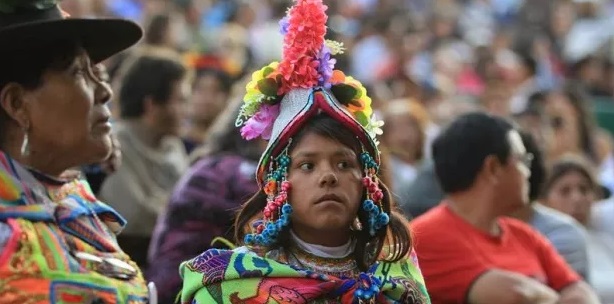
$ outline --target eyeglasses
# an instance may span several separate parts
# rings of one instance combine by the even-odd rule
[[[522,164],[528,168],[531,168],[531,165],[534,159],[534,155],[531,153],[524,153],[526,154],[516,156],[516,157]]]

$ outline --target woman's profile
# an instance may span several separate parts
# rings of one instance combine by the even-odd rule
[[[233,250],[212,249],[182,264],[183,289],[181,295],[181,303],[430,303],[412,246],[410,234],[387,189],[377,177],[380,160],[376,137],[382,124],[373,118],[370,99],[360,82],[334,68],[335,61],[330,57],[344,50],[339,43],[324,40],[327,16],[321,0],[298,0],[280,24],[285,38],[283,57],[280,63],[273,63],[254,73],[244,98],[244,104],[237,121],[244,138],[251,140],[261,137],[269,142],[260,160],[256,175],[260,190],[241,207],[235,222],[235,237],[240,246]]]
[[[61,11],[56,0],[26,0],[16,1],[0,0],[0,115],[0,303],[155,303],[155,287],[148,290],[140,270],[116,243],[116,236],[126,221],[111,208],[97,199],[86,182],[70,169],[109,159],[113,148],[111,135],[110,112],[107,105],[113,95],[99,63],[136,43],[143,36],[140,27],[131,21],[112,19],[99,20],[71,18]]]

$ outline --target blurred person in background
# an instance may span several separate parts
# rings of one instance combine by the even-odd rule
[[[575,16],[573,24],[565,37],[565,42],[563,46],[563,55],[565,60],[570,63],[577,62],[583,59],[599,52],[601,48],[611,40],[614,32],[612,29],[613,21],[612,17],[606,14],[605,1],[599,0],[573,0]]]
[[[545,105],[547,101],[547,93],[545,92],[539,91],[529,96],[527,106],[525,110],[512,116],[515,123],[517,123],[520,129],[530,133],[532,137],[536,140],[541,152],[543,150],[546,154],[551,145],[552,137],[553,136],[551,122],[545,114],[544,112]]]
[[[614,239],[612,235],[595,229],[591,222],[591,214],[593,210],[593,204],[600,199],[600,188],[594,176],[590,163],[579,156],[571,155],[566,155],[552,165],[544,187],[543,203],[571,216],[588,229],[589,274],[589,282],[600,297],[603,303],[608,304],[614,303],[614,258]]]
[[[389,153],[389,167],[391,170],[391,189],[394,194],[399,205],[402,209],[408,203],[406,195],[407,189],[414,181],[419,167],[423,157],[425,141],[425,134],[424,130],[428,122],[428,115],[426,111],[416,100],[410,99],[397,99],[389,102],[385,105],[382,119],[386,122],[382,128],[385,134],[382,139],[383,146]]]
[[[234,124],[242,102],[241,97],[237,95],[231,101],[211,128],[207,141],[195,151],[191,158],[194,159],[192,166],[180,180],[174,189],[168,205],[156,224],[149,252],[149,268],[145,276],[156,283],[161,303],[173,303],[181,288],[181,279],[177,270],[181,262],[190,259],[211,248],[223,248],[228,246],[221,242],[213,243],[215,238],[220,237],[231,240],[234,233],[232,229],[235,212],[240,205],[258,191],[254,173],[260,156],[267,144],[263,141],[247,141],[242,138],[239,129]]]
[[[605,200],[596,202],[593,206],[591,217],[591,225],[595,230],[600,231],[611,236],[614,236],[614,221],[612,220],[614,217],[614,196],[611,196]]]
[[[179,50],[178,31],[181,30],[180,22],[180,16],[172,11],[170,12],[163,12],[149,17],[145,28],[144,45],[143,47],[154,48],[161,51],[176,52]]]
[[[536,76],[538,67],[537,62],[530,53],[521,52],[516,54],[516,67],[508,76],[506,80],[510,83],[513,91],[510,101],[510,110],[512,114],[516,114],[525,110],[527,106],[529,97],[530,96],[539,90]]]
[[[605,62],[598,56],[590,54],[575,61],[570,63],[569,71],[569,77],[574,83],[578,87],[589,96],[608,96],[608,92],[605,91],[602,85],[602,81],[606,78],[606,69]]]
[[[175,56],[179,58],[178,32],[182,30],[181,25],[181,18],[177,13],[165,11],[148,16],[144,23],[145,33],[143,42],[129,52],[126,52],[114,57],[112,62],[108,63],[108,70],[111,81],[114,88],[121,88],[122,80],[128,69],[134,61],[142,56],[167,56],[171,57]],[[118,106],[111,109],[115,116],[120,116]]]
[[[529,180],[529,203],[523,207],[514,214],[515,217],[529,224],[543,235],[551,242],[558,252],[577,273],[582,276],[584,280],[588,280],[589,276],[589,268],[586,231],[578,222],[569,215],[543,205],[539,202],[546,177],[546,170],[543,155],[535,140],[530,133],[525,132],[521,132],[522,141],[528,153],[533,156],[530,167],[531,174]]]
[[[486,84],[486,89],[481,95],[479,99],[481,107],[488,113],[502,117],[509,117],[511,113],[510,108],[511,91],[508,85],[501,81],[491,81]]]
[[[213,58],[208,59],[203,57],[201,62],[197,60],[193,66],[196,71],[191,88],[192,92],[186,110],[186,115],[187,125],[183,137],[184,144],[189,155],[195,147],[200,146],[208,135],[209,130],[221,112],[228,107],[229,97],[233,83],[229,74],[225,72],[224,67],[215,63],[220,61]]]
[[[594,119],[588,109],[588,101],[582,92],[573,87],[568,87],[548,94],[544,110],[547,117],[550,122],[553,138],[551,145],[548,150],[549,154],[546,156],[550,160],[554,160],[565,154],[571,153],[582,155],[594,162],[597,161],[595,137],[596,131]]]
[[[186,68],[179,62],[168,57],[142,56],[132,63],[123,79],[119,100],[121,120],[116,124],[115,132],[122,148],[122,165],[117,171],[106,178],[101,188],[100,195],[112,206],[123,212],[129,223],[118,238],[118,242],[126,247],[126,251],[131,254],[139,265],[146,265],[146,256],[152,233],[157,217],[164,209],[174,185],[188,167],[188,161],[184,146],[179,136],[181,116],[187,95],[185,82]]]
[[[572,1],[557,1],[553,3],[551,15],[549,22],[548,32],[552,45],[552,49],[560,59],[562,57],[567,35],[574,24],[576,14],[574,5]]]
[[[213,39],[210,43],[212,48],[210,51],[218,57],[222,59],[227,68],[227,72],[234,79],[240,79],[249,71],[254,67],[252,47],[250,43],[249,28],[254,24],[255,18],[254,4],[249,1],[240,1],[233,4],[228,19],[220,28],[216,30]]]
[[[269,11],[266,19],[256,23],[250,29],[250,43],[254,56],[254,65],[259,66],[267,64],[267,63],[280,60],[282,56],[283,39],[283,35],[281,35],[279,27],[279,20],[283,18],[285,15],[287,7],[290,5],[292,0],[266,0],[269,4]]]
[[[405,216],[411,219],[420,216],[439,204],[445,196],[435,172],[434,168],[434,164],[432,160],[426,160],[417,170],[416,178],[403,195],[407,198],[407,203],[403,206],[402,210]]]
[[[358,80],[363,82],[367,85],[371,84],[378,80],[376,77],[380,71],[381,64],[390,61],[393,55],[387,43],[386,37],[386,31],[389,26],[389,19],[381,17],[364,17],[362,21],[361,32],[352,46],[352,48],[348,55],[350,59],[351,72]]]
[[[597,174],[599,182],[607,192],[603,195],[609,197],[614,191],[614,139],[609,131],[604,129],[599,128],[595,134],[596,144],[596,151],[598,167],[598,171]]]
[[[459,117],[444,130],[433,144],[433,155],[435,170],[446,196],[442,203],[411,222],[418,257],[433,303],[583,303],[599,303],[594,293],[575,271],[571,269],[548,240],[528,225],[520,221],[506,217],[529,203],[529,169],[531,158],[527,152],[517,131],[504,119],[482,113],[469,113]]]

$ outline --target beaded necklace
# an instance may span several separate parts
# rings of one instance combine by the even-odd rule
[[[316,256],[296,246],[290,246],[290,248],[286,249],[286,255],[290,264],[319,273],[333,276],[341,278],[355,278],[360,272],[355,261],[351,255],[341,258],[325,258]]]

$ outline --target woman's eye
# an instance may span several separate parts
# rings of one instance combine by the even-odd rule
[[[338,166],[338,168],[342,169],[346,169],[346,168],[350,167],[350,166],[349,162],[345,161],[341,161],[343,162],[339,162],[337,166]]]

